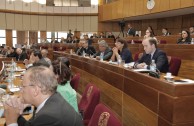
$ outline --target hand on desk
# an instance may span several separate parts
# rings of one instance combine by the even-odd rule
[[[147,67],[146,63],[141,63],[137,65],[137,68],[140,69],[144,69],[145,67],[146,65]]]
[[[4,104],[4,108],[5,110],[4,115],[6,120],[6,124],[8,125],[13,123],[17,123],[17,120],[18,118],[22,113],[24,109],[24,105],[21,101],[21,99],[13,96],[14,97],[10,97]]]

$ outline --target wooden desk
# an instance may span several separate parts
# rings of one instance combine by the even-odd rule
[[[18,77],[15,77],[13,81],[14,85],[19,86],[20,85],[22,80]],[[17,67],[19,67],[23,69],[25,68],[24,64],[20,62],[17,62]],[[5,118],[0,118],[0,126],[4,126],[5,120]],[[29,119],[33,116],[31,114],[29,115],[25,115],[24,118]],[[5,81],[0,83],[1,84],[7,84],[6,79]],[[6,62],[8,62],[12,61],[8,59],[10,58],[6,59],[5,63]],[[15,92],[14,95],[19,95],[19,92]],[[19,74],[21,72],[15,72],[15,74]],[[4,62],[0,62],[3,64],[4,64]],[[8,92],[8,89],[7,90]]]
[[[194,84],[182,84],[176,85],[163,80],[154,78],[141,73],[135,72],[129,69],[124,69],[120,67],[100,62],[96,60],[58,52],[54,52],[54,57],[62,56],[66,56],[70,59],[72,71],[75,73],[79,72],[81,75],[81,79],[80,83],[78,87],[78,91],[82,94],[86,86],[90,82],[94,84],[100,89],[101,93],[101,101],[109,107],[115,112],[122,122],[124,126],[187,126],[194,126]]]

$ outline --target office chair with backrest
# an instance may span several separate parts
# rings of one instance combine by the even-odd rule
[[[120,126],[122,125],[118,118],[115,115],[111,110],[104,105],[102,104],[98,104],[95,109],[91,119],[88,125],[89,126]]]
[[[83,122],[86,126],[88,124],[91,118],[95,108],[98,103],[99,105],[100,97],[100,90],[93,84],[88,84],[85,89],[85,91],[84,91],[81,99],[78,105],[78,108],[83,117]]]
[[[74,90],[77,91],[80,80],[80,74],[78,73],[74,75],[70,82],[71,85]]]
[[[181,59],[177,57],[169,56],[168,55],[169,68],[169,72],[173,73],[172,74],[172,75],[177,76],[181,65]]]

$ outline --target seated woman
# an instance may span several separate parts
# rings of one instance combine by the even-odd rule
[[[115,47],[111,50],[113,50],[113,54],[111,58],[112,61],[117,61],[118,59],[123,60],[125,60],[125,63],[129,63],[133,61],[131,52],[130,51],[128,48],[128,47],[127,43],[125,39],[120,39],[120,38],[116,40],[115,45]]]
[[[185,30],[183,30],[181,34],[181,38],[179,38],[177,44],[191,44],[191,39],[189,31]]]
[[[147,28],[146,33],[144,37],[144,39],[152,37],[150,38],[153,38],[157,40],[156,36],[155,38],[153,33],[152,30],[148,29]]]
[[[55,64],[53,62],[53,71],[57,77],[58,83],[59,83],[57,87],[57,92],[59,92],[64,99],[74,108],[76,112],[78,112],[77,97],[76,91],[72,88],[70,84],[71,72],[69,68],[64,64],[60,62],[61,63]]]

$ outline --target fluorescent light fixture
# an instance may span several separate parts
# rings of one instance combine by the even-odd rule
[[[46,0],[35,0],[38,2],[36,3],[42,4],[46,4]]]
[[[98,5],[98,0],[91,0],[91,5]]]
[[[31,0],[23,0],[23,2],[27,3],[31,3],[33,1]]]

